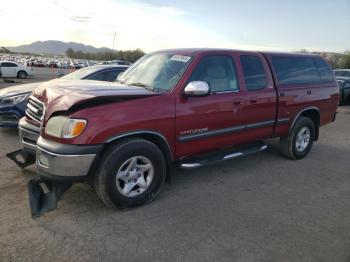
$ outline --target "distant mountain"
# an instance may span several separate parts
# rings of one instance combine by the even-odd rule
[[[23,45],[12,47],[7,47],[10,51],[15,52],[26,52],[38,54],[44,54],[61,55],[65,54],[65,53],[68,48],[72,48],[75,51],[80,51],[84,52],[95,53],[109,51],[113,51],[112,49],[104,47],[98,48],[92,46],[74,42],[65,42],[53,40],[49,40],[47,41],[38,41],[27,45]]]

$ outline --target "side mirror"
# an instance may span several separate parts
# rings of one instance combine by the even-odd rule
[[[185,88],[184,90],[184,94],[187,96],[206,96],[210,94],[210,88],[207,82],[203,81],[191,81],[193,82],[188,83]]]

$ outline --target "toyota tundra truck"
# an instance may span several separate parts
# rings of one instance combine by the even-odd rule
[[[165,181],[170,181],[172,165],[187,169],[191,169],[264,151],[268,147],[263,141],[270,138],[280,138],[280,151],[285,157],[296,160],[304,158],[309,152],[314,142],[318,140],[320,127],[335,120],[339,91],[333,72],[325,60],[317,55],[211,49],[175,49],[156,52],[146,55],[135,63],[119,77],[116,83],[91,81],[49,82],[37,88],[29,99],[25,117],[20,120],[19,128],[22,150],[8,155],[23,167],[36,162],[38,177],[29,181],[28,186],[31,212],[34,217],[56,208],[57,202],[65,191],[75,182],[88,182],[92,184],[99,197],[107,206],[125,208],[143,204],[155,198],[160,191]],[[19,155],[25,159],[19,160]]]

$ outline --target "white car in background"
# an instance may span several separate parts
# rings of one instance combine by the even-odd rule
[[[0,76],[3,77],[17,77],[21,79],[25,79],[28,76],[33,76],[34,74],[33,69],[31,68],[29,68],[22,64],[16,62],[10,61],[0,61]]]

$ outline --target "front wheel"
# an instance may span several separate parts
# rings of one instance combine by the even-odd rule
[[[123,208],[141,205],[152,200],[156,197],[165,181],[166,171],[165,159],[160,149],[154,144],[146,140],[140,139],[131,139],[116,144],[107,150],[102,158],[100,169],[95,175],[94,184],[95,189],[98,195],[105,204],[110,207],[114,207]]]
[[[305,157],[309,152],[313,144],[315,136],[315,127],[314,123],[310,118],[306,117],[299,117],[293,127],[288,137],[282,138],[280,140],[280,150],[283,155],[291,159],[301,159]]]

